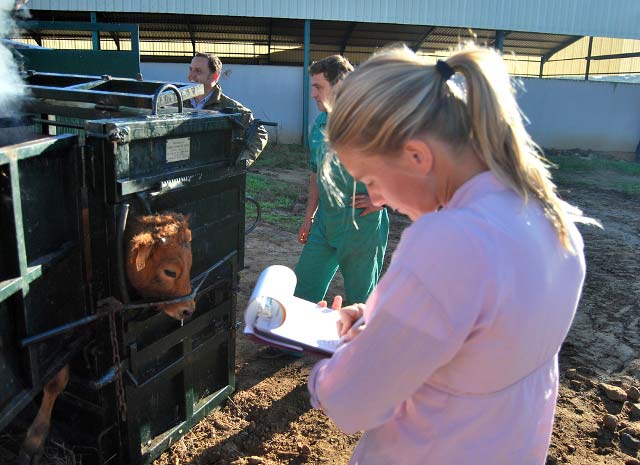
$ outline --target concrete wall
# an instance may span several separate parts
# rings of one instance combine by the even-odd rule
[[[518,99],[525,115],[530,119],[529,131],[540,145],[547,148],[568,149],[575,148],[607,151],[634,152],[640,140],[640,85],[636,84],[548,79],[531,79],[523,78],[525,90],[519,92]],[[302,134],[302,67],[234,65],[224,65],[221,83],[224,92],[252,109],[257,118],[278,122],[278,128],[270,131],[272,141],[282,143],[300,143]],[[188,68],[187,64],[141,63],[141,70],[145,79],[185,82]],[[313,123],[318,112],[314,101],[310,101],[309,125]]]
[[[575,148],[607,151],[634,152],[640,140],[640,84],[630,84],[552,79],[523,79],[526,92],[520,92],[518,99],[522,109],[531,122],[528,128],[534,139],[543,147],[565,149]]]

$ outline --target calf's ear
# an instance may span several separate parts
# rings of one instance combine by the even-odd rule
[[[145,268],[147,261],[150,255],[152,250],[152,246],[141,245],[132,249],[131,262],[135,261],[137,271],[140,271]]]

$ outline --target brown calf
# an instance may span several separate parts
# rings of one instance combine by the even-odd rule
[[[191,247],[191,231],[188,224],[188,217],[177,213],[164,213],[133,218],[127,229],[128,244],[126,270],[128,281],[143,298],[160,300],[180,297],[190,294],[192,290],[190,276],[192,262]],[[160,305],[160,309],[170,316],[180,320],[191,316],[195,309],[195,300],[180,303]]]

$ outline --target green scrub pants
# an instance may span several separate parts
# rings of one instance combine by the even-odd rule
[[[345,292],[343,306],[355,303],[364,303],[378,282],[381,272],[388,238],[389,222],[386,208],[363,217],[357,216],[361,210],[355,209],[356,220],[360,229],[355,229],[351,216],[351,207],[345,207],[337,213],[329,214],[319,208],[312,226],[308,240],[304,247],[295,270],[297,281],[295,296],[313,302],[318,302],[324,299],[329,286],[338,268],[340,268],[344,281]]]

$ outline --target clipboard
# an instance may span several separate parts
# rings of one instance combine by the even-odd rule
[[[295,273],[289,268],[281,265],[273,265],[263,270],[255,286],[245,312],[245,324],[244,333],[259,342],[292,351],[317,353],[323,355],[332,355],[342,345],[337,328],[337,323],[340,319],[339,312],[293,296],[296,283]]]

